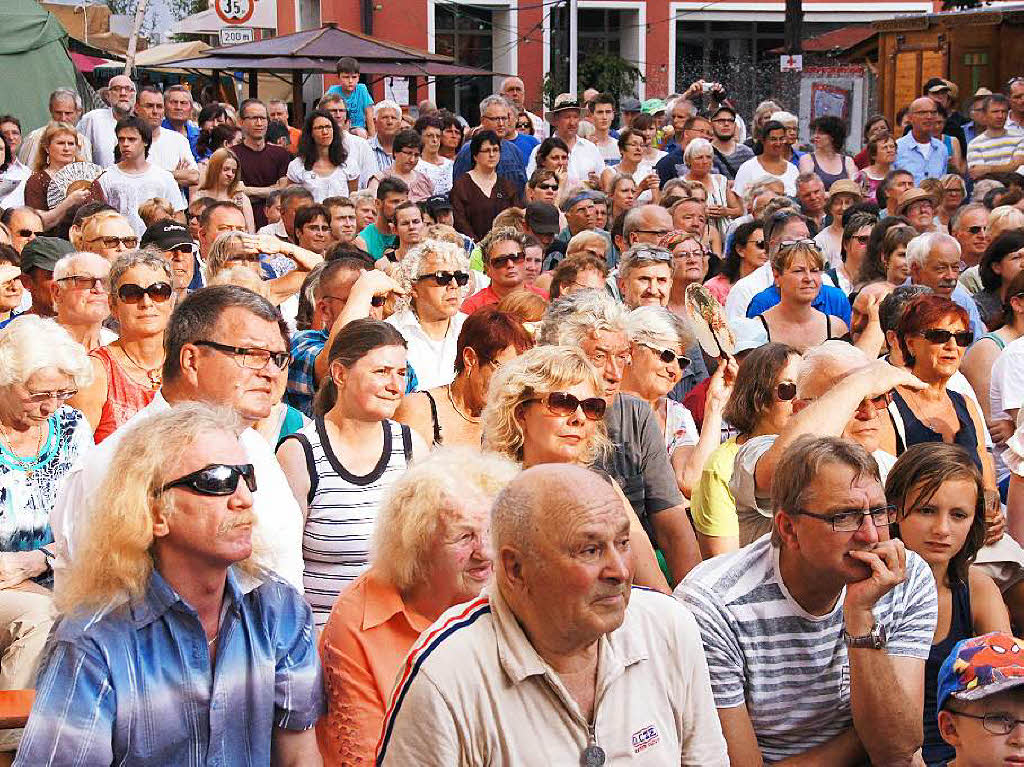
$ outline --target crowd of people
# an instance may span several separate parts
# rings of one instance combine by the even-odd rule
[[[938,77],[895,117],[870,116],[855,147],[843,119],[817,116],[802,137],[797,116],[770,100],[743,116],[721,84],[699,81],[664,100],[561,93],[541,117],[527,109],[528,87],[514,76],[480,103],[478,126],[431,103],[375,102],[353,59],[340,60],[338,82],[293,126],[294,103],[196,103],[186,84],[162,89],[116,75],[98,95],[105,104],[86,112],[75,89],[50,94],[51,122],[23,136],[17,115],[0,115],[0,690],[36,690],[28,726],[8,744],[17,764],[476,765],[488,764],[885,765],[983,767],[1024,762],[1024,639],[1024,498],[1024,77],[968,97]]]

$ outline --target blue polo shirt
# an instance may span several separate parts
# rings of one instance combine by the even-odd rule
[[[851,318],[851,305],[846,295],[838,288],[823,284],[812,306],[822,312],[840,318],[849,326]],[[746,316],[750,318],[755,318],[779,303],[781,299],[776,285],[772,285],[755,295],[748,306]]]

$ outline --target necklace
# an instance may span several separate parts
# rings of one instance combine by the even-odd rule
[[[33,470],[29,468],[39,461],[43,443],[43,430],[42,426],[37,426],[38,432],[38,437],[35,451],[32,456],[23,458],[16,455],[14,448],[14,443],[2,422],[0,422],[0,433],[9,447],[10,458],[13,463],[26,472],[27,477],[31,478]]]
[[[124,346],[120,346],[119,349],[128,361],[146,375],[149,381],[150,388],[155,390],[160,388],[162,381],[162,365],[159,365],[152,369],[146,368],[138,363],[127,351]]]
[[[449,401],[457,414],[464,420],[472,424],[480,424],[480,419],[475,419],[463,412],[455,402],[452,393],[452,387],[450,383],[446,388]]]

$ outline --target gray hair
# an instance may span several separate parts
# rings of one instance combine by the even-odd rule
[[[695,344],[695,335],[689,323],[667,309],[659,306],[642,306],[630,311],[627,317],[627,333],[631,342],[649,345],[661,349],[667,348],[673,350],[680,348],[684,350],[690,349]]]
[[[640,243],[629,248],[621,257],[618,274],[622,280],[634,269],[645,267],[660,263],[672,268],[672,253],[667,249],[643,243]]]
[[[770,191],[770,186],[782,182],[776,177],[765,174],[760,176],[747,186],[744,192],[744,204],[747,209],[751,208],[755,199],[761,194],[766,191]]]
[[[833,339],[810,348],[803,355],[800,361],[796,378],[797,394],[800,399],[813,399],[832,387],[836,381],[851,371],[869,364],[871,360],[864,352],[848,343]]]
[[[425,582],[432,567],[437,535],[442,531],[445,521],[470,493],[480,494],[489,503],[519,472],[519,467],[507,458],[491,452],[482,452],[479,448],[462,447],[441,447],[403,473],[391,486],[374,522],[371,559],[374,571],[402,592]]]
[[[25,383],[34,373],[45,368],[54,367],[73,379],[73,388],[80,389],[91,383],[93,376],[91,363],[83,346],[74,340],[67,331],[53,320],[29,314],[25,314],[16,318],[0,331],[0,388]]]
[[[689,164],[692,158],[699,154],[703,155],[714,156],[714,149],[710,141],[704,138],[695,138],[689,142],[686,149],[683,154],[684,163]]]
[[[951,217],[949,223],[949,229],[951,233],[958,231],[960,227],[960,223],[967,214],[977,212],[983,212],[987,218],[989,211],[982,203],[969,203],[958,208]]]
[[[511,111],[512,107],[509,101],[505,96],[498,94],[492,94],[485,97],[479,104],[479,108],[481,115],[488,108],[496,104],[501,106]]]
[[[401,108],[397,102],[388,99],[384,99],[373,105],[373,117],[376,118],[383,110],[391,110],[396,112],[401,119],[402,112]]]
[[[127,271],[138,266],[146,267],[163,274],[169,284],[174,285],[173,271],[169,262],[160,255],[149,250],[144,249],[126,252],[118,257],[111,265],[108,279],[110,294],[116,297],[116,292]]]
[[[798,118],[794,115],[786,111],[775,111],[769,116],[769,121],[777,121],[784,125],[789,125],[798,124],[799,122]]]
[[[48,102],[48,108],[52,109],[54,102],[62,98],[69,98],[73,100],[76,110],[81,111],[83,108],[83,103],[80,94],[74,89],[67,87],[58,87],[50,94]]]
[[[228,230],[218,234],[206,255],[206,262],[204,266],[204,279],[209,282],[219,271],[223,269],[232,256],[232,247],[236,242],[240,242],[246,235],[244,231]]]
[[[589,335],[595,331],[627,332],[628,309],[601,290],[582,290],[567,296],[562,296],[548,305],[540,330],[539,343],[546,345],[559,345],[580,348]]]
[[[995,179],[986,178],[976,182],[973,189],[971,198],[973,202],[981,203],[992,190],[999,189],[1006,189],[1005,184]]]
[[[405,291],[404,295],[399,295],[395,303],[395,311],[398,312],[410,307],[414,309],[411,289],[421,275],[421,269],[423,261],[433,256],[444,265],[469,273],[470,267],[464,248],[439,240],[428,239],[412,248],[398,264],[394,277],[396,281]],[[464,299],[470,288],[469,283],[458,290]]]
[[[941,232],[928,232],[915,237],[907,244],[906,259],[908,267],[916,266],[920,269],[925,266],[933,248],[943,244],[950,244],[955,247],[957,254],[961,253],[960,244],[955,238],[948,234]]]
[[[55,282],[70,276],[74,266],[80,263],[89,263],[104,270],[109,274],[110,263],[107,259],[95,253],[87,251],[75,251],[64,256],[55,264],[52,275],[52,278]]]
[[[181,374],[180,354],[183,346],[202,340],[208,340],[215,331],[224,312],[232,308],[243,309],[263,321],[276,323],[286,346],[288,346],[288,329],[278,310],[266,299],[250,290],[232,285],[222,285],[202,288],[187,296],[174,310],[165,332],[165,360],[163,368],[164,383],[176,380]]]

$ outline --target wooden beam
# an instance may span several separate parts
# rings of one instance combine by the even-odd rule
[[[302,125],[304,121],[303,79],[303,73],[300,71],[292,71],[292,95],[293,109],[297,125]]]
[[[248,84],[248,97],[253,99],[258,98],[258,74],[256,70],[248,70],[248,75],[249,79]]]

